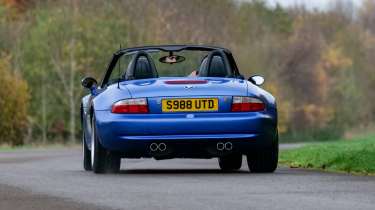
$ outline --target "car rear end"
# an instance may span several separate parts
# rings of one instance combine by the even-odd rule
[[[124,87],[131,93],[132,98],[120,99],[114,102],[110,109],[95,111],[99,136],[103,146],[110,150],[123,152],[124,157],[133,158],[143,157],[168,158],[180,157],[195,158],[205,158],[216,157],[232,153],[246,154],[255,149],[266,147],[272,144],[276,131],[277,118],[276,109],[262,94],[248,94],[247,85],[243,80],[231,79],[217,79],[213,80],[203,79],[193,81],[177,79],[159,79],[155,81],[142,81],[125,83]]]

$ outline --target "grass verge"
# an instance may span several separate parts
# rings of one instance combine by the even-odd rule
[[[283,165],[287,165],[291,167],[320,169],[329,171],[340,172],[344,172],[356,174],[375,175],[375,135],[368,135],[366,136],[358,137],[348,140],[340,140],[332,142],[311,144],[300,148],[282,151],[280,155],[280,163]]]
[[[73,143],[75,144],[31,144],[19,146],[12,146],[4,144],[5,145],[0,145],[0,152],[7,152],[21,150],[40,149],[52,149],[71,148],[77,148],[81,146],[77,143]]]

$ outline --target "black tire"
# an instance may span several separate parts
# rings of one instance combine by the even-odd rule
[[[121,157],[117,153],[106,150],[100,143],[99,138],[96,132],[95,117],[93,115],[91,124],[92,128],[92,151],[91,149],[92,154],[91,159],[92,157],[92,169],[94,173],[115,173],[119,172],[121,164]]]
[[[82,137],[82,141],[83,157],[83,167],[85,171],[90,171],[92,170],[91,159],[91,151],[89,150],[85,141],[85,136],[83,131]]]
[[[107,166],[107,172],[112,173],[118,173],[120,171],[121,163],[121,159],[120,155],[114,152],[110,152],[108,155]]]
[[[220,166],[221,170],[226,171],[231,171],[238,170],[241,168],[242,164],[242,155],[240,154],[230,154],[232,155],[222,156],[224,157],[219,157],[218,161]]]
[[[270,147],[260,150],[255,151],[247,156],[247,161],[249,169],[252,173],[272,173],[277,169],[278,161],[279,146],[278,141],[278,135],[277,133],[275,139]]]

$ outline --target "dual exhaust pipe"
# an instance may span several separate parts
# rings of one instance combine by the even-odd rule
[[[149,147],[152,152],[154,152],[158,151],[162,152],[166,151],[167,147],[168,146],[164,143],[151,143]]]
[[[167,147],[168,146],[164,143],[151,143],[149,147],[150,151],[155,152],[160,151],[158,152],[162,152],[166,151]],[[231,151],[233,148],[233,144],[230,142],[218,142],[216,146],[216,148],[218,151],[222,151],[226,150],[227,151]]]
[[[231,151],[233,148],[233,144],[230,142],[222,143],[224,142],[219,142],[218,144],[217,142],[217,147],[216,147],[218,151],[225,151],[223,150]]]

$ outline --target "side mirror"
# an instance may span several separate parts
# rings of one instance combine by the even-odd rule
[[[86,77],[82,79],[81,84],[84,88],[86,88],[90,90],[92,94],[94,94],[97,87],[97,82],[94,78],[90,77]]]
[[[265,81],[264,77],[258,75],[254,75],[254,76],[249,77],[248,81],[249,81],[258,86],[261,86],[264,82]]]
[[[86,77],[82,79],[81,84],[84,88],[86,88],[91,89],[94,85],[95,87],[97,86],[97,82],[94,78],[90,77]]]

